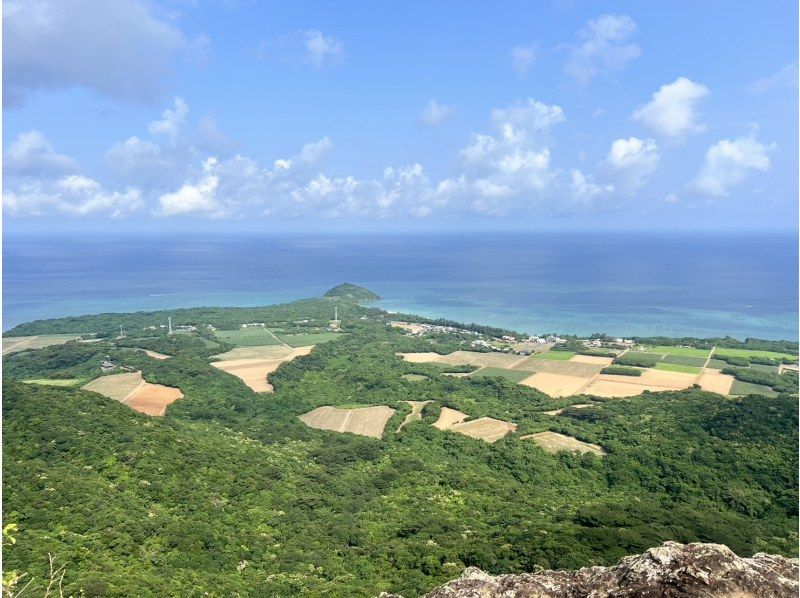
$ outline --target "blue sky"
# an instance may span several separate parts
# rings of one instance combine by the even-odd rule
[[[328,230],[485,228],[626,229],[797,229],[797,6],[795,2],[492,2],[263,2],[240,0],[148,2],[144,0],[4,0],[4,218],[7,229],[138,226],[213,230],[319,228]]]

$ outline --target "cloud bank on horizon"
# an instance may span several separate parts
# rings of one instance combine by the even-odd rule
[[[662,42],[648,43],[648,29],[628,14],[599,14],[537,37],[535,27],[516,43],[500,39],[506,50],[483,57],[483,66],[507,83],[493,86],[491,99],[458,95],[459,85],[420,76],[412,91],[424,100],[413,104],[393,97],[391,106],[353,101],[374,111],[361,120],[389,120],[373,149],[374,134],[335,136],[337,118],[352,119],[359,110],[341,101],[355,95],[354,80],[370,95],[369,73],[391,81],[382,51],[394,42],[353,38],[293,19],[292,28],[269,39],[238,21],[249,6],[215,7],[215,19],[203,21],[204,9],[178,2],[75,0],[4,0],[4,104],[7,122],[3,161],[5,213],[13,218],[64,216],[124,218],[290,219],[433,220],[440,218],[535,220],[591,215],[609,218],[631,213],[645,222],[661,209],[693,215],[741,208],[745,217],[755,201],[777,208],[778,217],[796,210],[796,132],[778,134],[774,105],[797,109],[797,66],[776,51],[757,79],[720,80],[678,58],[645,77],[627,72],[651,52],[667,52]],[[297,110],[283,114],[281,153],[266,155],[265,148],[237,140],[248,135],[247,126],[228,131],[217,119],[241,114],[238,98],[267,109],[277,93],[297,101]],[[98,101],[108,110],[151,116],[135,124],[124,118],[103,130],[106,148],[82,139],[93,134],[91,124],[76,134],[67,123],[54,124],[55,138],[46,128],[55,122],[46,113],[93,123]],[[239,74],[260,78],[281,77],[287,86],[262,94]],[[214,24],[227,18],[240,39],[234,44]],[[380,150],[393,142],[404,150],[389,149],[382,161]],[[221,96],[206,86],[230,85]],[[183,24],[192,18],[201,25],[197,31]],[[262,135],[270,137],[270,127],[255,126]],[[419,64],[419,56],[408,59],[412,71]],[[262,112],[254,109],[249,116],[257,123]],[[231,79],[218,80],[234,64]],[[562,21],[572,23],[577,15],[565,14]],[[327,89],[331,102],[315,94]]]

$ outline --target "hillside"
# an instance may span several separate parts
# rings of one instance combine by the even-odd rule
[[[64,592],[92,596],[215,594],[244,595],[256,588],[265,595],[320,594],[372,597],[383,591],[416,597],[456,577],[468,566],[494,574],[607,565],[668,540],[723,543],[741,557],[763,552],[797,556],[797,401],[787,394],[732,399],[694,388],[610,400],[584,396],[553,398],[534,389],[494,376],[458,378],[441,374],[474,368],[405,361],[398,352],[435,352],[442,355],[467,348],[477,333],[459,330],[415,336],[387,325],[387,314],[348,302],[338,304],[345,333],[326,336],[331,301],[319,299],[261,308],[202,308],[167,312],[89,316],[23,325],[22,330],[64,330],[76,323],[87,330],[99,330],[125,318],[126,337],[85,344],[74,342],[4,356],[4,521],[16,525],[15,544],[4,547],[5,566],[34,578],[29,593],[44,593],[49,554],[66,567]],[[315,344],[310,353],[282,364],[268,379],[273,393],[255,393],[240,379],[211,365],[215,355],[232,351],[240,330],[255,330],[262,338]],[[185,397],[170,404],[164,417],[150,417],[76,385],[99,375],[104,358],[142,372],[145,382],[178,388]],[[380,438],[315,429],[299,418],[326,405],[348,411],[372,405],[393,409]],[[513,422],[517,429],[493,443],[434,427],[444,407],[479,418]],[[603,447],[603,454],[548,453],[522,437],[548,431]],[[196,325],[198,330],[170,336],[152,329],[168,312]],[[411,421],[409,400],[430,401]],[[170,357],[156,360],[136,348],[148,348]],[[42,385],[77,379],[75,388]],[[518,359],[511,355],[484,353],[482,358]],[[574,403],[591,403],[591,408],[563,409]],[[256,347],[240,343],[236,350],[255,351]]]
[[[332,298],[338,298],[345,299],[357,302],[367,302],[380,300],[382,298],[368,289],[348,283],[343,283],[328,290],[323,297]]]

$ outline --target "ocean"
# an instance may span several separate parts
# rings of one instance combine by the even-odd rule
[[[364,235],[347,236],[251,234],[236,236],[183,235],[23,235],[6,233],[3,240],[3,331],[29,320],[105,312],[151,310],[196,306],[244,306],[263,305],[316,296],[342,281],[363,285],[384,298],[375,305],[390,310],[494,325],[531,333],[554,332],[580,334],[603,332],[614,335],[721,336],[797,339],[798,318],[797,235],[775,234],[490,233]]]

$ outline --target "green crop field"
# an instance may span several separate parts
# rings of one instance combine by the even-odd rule
[[[745,358],[754,357],[762,357],[774,359],[789,359],[794,361],[798,361],[798,356],[786,353],[767,351],[762,350],[740,349],[717,348],[715,351],[715,355],[720,355],[734,357],[741,357]]]
[[[476,371],[471,374],[470,377],[501,377],[516,383],[532,375],[532,372],[506,369],[502,368],[487,367]]]
[[[231,344],[242,347],[251,346],[257,346],[276,345],[280,343],[270,331],[260,328],[246,328],[235,330],[219,330],[215,331],[215,335],[220,339]]]
[[[538,359],[556,360],[561,361],[567,361],[576,354],[574,352],[564,351],[549,351],[542,353],[538,353],[532,356],[533,358]]]
[[[694,374],[699,374],[702,368],[693,366],[660,362],[654,366],[654,369],[669,371],[680,372]]]
[[[80,386],[87,382],[89,378],[74,378],[70,379],[36,379],[22,380],[26,384],[34,384],[58,387],[75,387]]]
[[[700,367],[704,366],[706,359],[705,357],[699,357],[683,355],[666,355],[660,360],[664,363]]]
[[[720,370],[726,367],[730,367],[726,361],[715,359],[711,359],[708,363],[707,368],[717,369]]]
[[[779,366],[751,363],[748,369],[771,373],[778,374]]]
[[[702,357],[708,357],[710,350],[706,349],[699,349],[686,347],[666,346],[656,346],[652,347],[643,348],[645,352],[663,354]]]
[[[342,337],[342,333],[313,333],[309,334],[278,335],[278,338],[285,343],[293,347],[298,347],[319,344],[335,340]]]
[[[738,380],[734,380],[730,392],[731,395],[746,396],[744,395],[756,394],[770,397],[774,397],[778,395],[778,393],[769,387],[757,384],[745,382]]]

